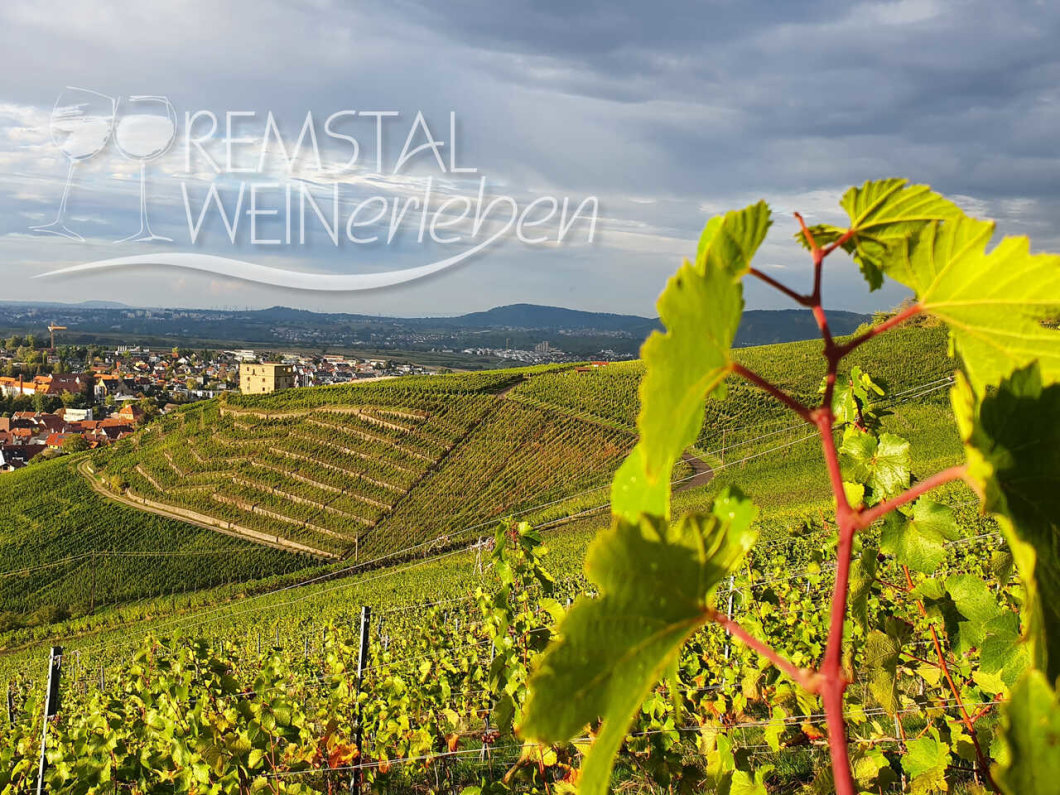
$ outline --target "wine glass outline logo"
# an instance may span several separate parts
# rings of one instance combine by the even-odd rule
[[[50,117],[49,128],[53,143],[69,160],[67,175],[55,221],[29,228],[35,232],[60,236],[83,242],[83,237],[66,226],[65,219],[68,199],[75,170],[78,164],[98,155],[107,145],[113,133],[117,104],[117,99],[89,89],[67,86],[58,96]]]
[[[150,228],[147,211],[146,189],[147,163],[159,158],[171,148],[176,138],[176,110],[167,97],[150,95],[139,95],[123,98],[118,105],[122,108],[114,126],[115,147],[128,159],[140,162],[140,231],[115,242],[135,242],[158,241],[172,242],[172,238],[154,234]],[[143,112],[143,105],[155,105],[165,111],[165,115],[155,112]],[[131,111],[130,107],[137,106],[139,110]]]

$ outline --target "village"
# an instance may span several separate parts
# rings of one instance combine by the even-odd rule
[[[55,345],[55,334],[66,329],[51,325],[48,348],[33,336],[0,338],[0,473],[10,472],[36,462],[107,445],[131,435],[144,422],[189,403],[219,396],[225,392],[264,393],[291,388],[337,384],[434,372],[428,368],[379,358],[363,359],[337,354],[311,355],[242,349],[230,350],[151,349],[140,346],[118,346],[110,350],[97,345]]]

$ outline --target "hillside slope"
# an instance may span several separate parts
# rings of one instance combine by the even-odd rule
[[[615,468],[634,441],[640,363],[626,363],[597,368],[534,368],[295,390],[275,395],[203,402],[153,424],[129,441],[82,458],[40,465],[0,479],[0,614],[0,629],[26,622],[40,624],[131,600],[237,585],[305,570],[341,556],[361,562],[426,553],[486,536],[496,518],[513,513],[541,525],[601,509]],[[822,480],[806,429],[752,386],[732,381],[726,401],[709,401],[705,426],[694,452],[715,470],[717,488],[739,470],[739,481],[768,507],[812,504]],[[956,444],[945,389],[952,368],[941,329],[908,328],[859,350],[853,358],[895,397],[887,399],[904,434],[923,437],[928,449],[949,455]],[[819,378],[817,344],[807,341],[738,351],[741,362],[806,400],[815,396]],[[174,512],[167,518],[115,502],[115,486]],[[74,465],[95,468],[99,495]],[[193,512],[206,520],[193,527],[174,511]],[[691,488],[678,503],[702,500],[703,488]],[[278,551],[262,539],[300,545]]]
[[[558,504],[587,491],[603,489],[634,442],[641,364],[625,363],[593,368],[544,367],[463,375],[414,378],[205,402],[157,422],[135,438],[98,456],[96,464],[103,481],[131,498],[249,538],[328,558],[378,556],[440,539],[449,542],[472,537],[497,517],[541,504]],[[780,444],[805,431],[779,405],[748,383],[733,381],[726,401],[710,401],[697,452],[714,465],[738,457],[760,437]],[[895,333],[885,347],[865,346],[852,358],[891,392],[911,395],[925,386],[938,386],[951,370],[942,329],[909,328]],[[802,400],[814,400],[819,384],[817,342],[803,342],[741,350],[737,358]],[[934,391],[930,399],[945,402],[944,391]]]
[[[0,631],[26,624],[48,624],[70,615],[92,612],[102,606],[174,592],[185,592],[305,569],[310,559],[115,504],[95,494],[76,470],[79,459],[66,458],[31,466],[0,478]]]
[[[537,407],[506,399],[511,387],[548,372],[548,367],[485,374],[414,378],[343,387],[297,390],[272,396],[205,402],[156,423],[127,443],[119,444],[97,457],[98,476],[115,492],[156,509],[167,507],[177,513],[254,540],[296,547],[325,559],[384,554],[439,538],[476,530],[502,515],[542,498],[555,499],[605,483],[633,441],[633,434],[547,407]]]

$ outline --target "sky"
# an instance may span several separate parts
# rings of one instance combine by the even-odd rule
[[[1052,2],[908,0],[869,2],[709,0],[705,2],[368,0],[358,3],[323,0],[163,0],[152,2],[6,0],[0,6],[0,300],[113,301],[151,307],[299,307],[316,310],[399,315],[449,315],[522,302],[653,316],[655,298],[712,215],[765,198],[774,209],[774,225],[755,264],[797,289],[808,285],[808,260],[792,240],[795,209],[812,222],[842,223],[838,200],[848,186],[892,175],[930,184],[976,215],[997,219],[999,234],[1030,235],[1035,250],[1060,250],[1060,49],[1060,6]],[[405,271],[452,258],[460,261],[421,279],[359,291],[272,286],[223,275],[232,260],[288,272],[298,286],[320,287],[319,277],[375,273],[397,282]],[[870,294],[852,262],[835,256],[827,264],[824,300],[833,308],[867,312],[892,307],[905,295],[892,285]],[[506,195],[527,222],[522,239],[500,214],[470,228],[478,191],[487,199]],[[50,277],[41,274],[90,262],[134,255],[156,263]],[[748,308],[789,308],[784,296],[751,279],[744,291]],[[32,230],[55,220],[69,172],[73,175],[62,221],[81,241]],[[152,231],[173,241],[115,242],[139,230],[141,183]],[[241,215],[231,238],[215,203],[194,224],[211,189],[231,216],[242,189]],[[215,255],[209,272],[173,267],[173,254]],[[557,220],[564,200],[585,210],[561,239]],[[319,161],[308,143],[293,155],[307,113],[313,115]],[[77,127],[53,110],[76,106],[80,122],[103,121],[103,127]],[[270,112],[290,163],[276,138],[260,158]],[[306,193],[335,227],[334,240],[322,219],[302,206]],[[232,120],[233,168],[225,162],[226,113]],[[219,129],[197,149],[188,140],[204,135],[212,112]],[[175,127],[157,125],[172,110]],[[428,213],[418,213],[429,184]]]

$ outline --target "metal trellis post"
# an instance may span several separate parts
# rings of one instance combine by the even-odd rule
[[[42,733],[37,785],[36,790],[37,795],[41,795],[45,792],[44,779],[47,766],[46,752],[47,742],[47,733],[49,722],[55,717],[59,710],[61,665],[63,651],[62,647],[54,646],[50,649],[49,668]]]
[[[731,575],[729,581],[729,591],[726,615],[730,622],[733,616],[734,592],[734,575]],[[730,658],[731,640],[726,644],[725,653],[725,659],[726,661]]]
[[[366,668],[369,651],[370,612],[370,606],[362,606],[360,622],[360,639],[358,660],[356,676],[357,690],[357,707],[355,741],[358,752],[358,761],[350,782],[350,793],[358,795],[362,792],[363,778],[362,765],[364,761],[363,742],[363,710],[361,702],[361,696],[364,672]]]

